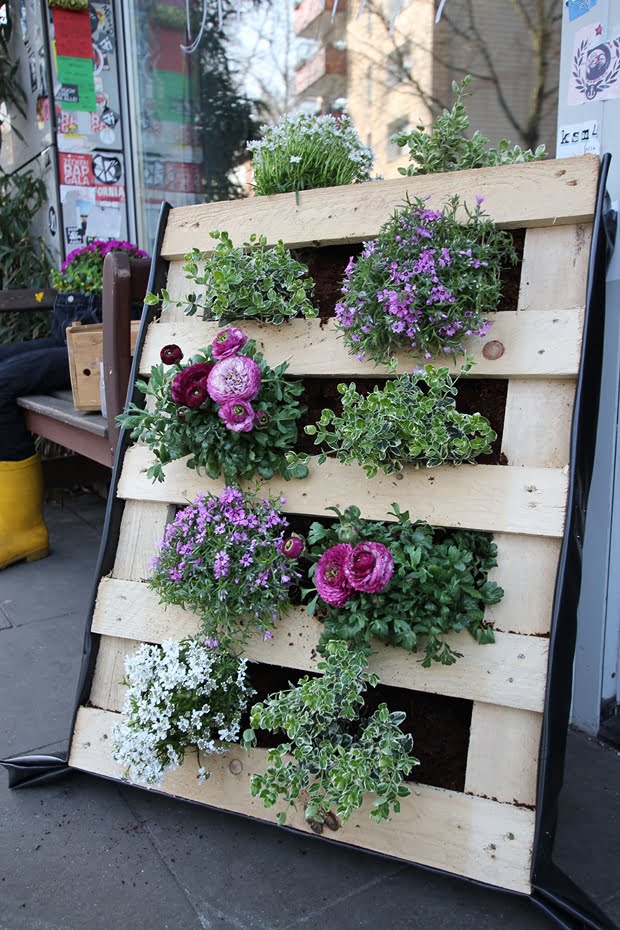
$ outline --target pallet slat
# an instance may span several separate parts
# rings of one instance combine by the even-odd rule
[[[518,310],[535,311],[552,311],[562,307],[581,306],[585,304],[587,274],[592,233],[592,224],[579,224],[527,229],[526,233],[518,305]],[[549,270],[562,268],[562,274],[555,273]]]
[[[564,378],[577,375],[579,365],[583,312],[579,307],[556,312],[532,312],[525,315],[518,312],[503,312],[491,315],[495,322],[485,340],[472,339],[470,348],[476,363],[468,377],[493,377]],[[389,376],[386,368],[357,360],[338,337],[333,320],[322,326],[318,320],[299,319],[279,326],[242,321],[238,323],[249,337],[256,340],[271,367],[287,361],[290,376],[378,378]],[[153,365],[160,364],[160,350],[165,344],[175,343],[181,346],[186,358],[209,345],[221,327],[192,317],[170,322],[153,322],[149,329],[140,361],[140,374],[149,375]],[[411,372],[417,361],[411,357],[400,352],[398,373]],[[447,367],[454,373],[459,373],[463,361],[460,357],[457,362],[440,359],[430,363]]]
[[[283,494],[287,498],[282,510],[287,512],[326,516],[325,488],[329,487],[329,503],[342,509],[349,505],[358,504],[365,519],[386,520],[393,502],[397,500],[402,510],[409,509],[412,519],[425,520],[433,525],[545,536],[562,536],[568,477],[562,469],[527,468],[476,465],[444,466],[434,469],[405,468],[400,481],[394,476],[377,476],[369,482],[362,467],[342,464],[332,459],[320,466],[311,461],[309,478],[286,482],[276,479],[260,484],[261,492],[278,497]],[[127,450],[118,489],[119,498],[186,504],[203,491],[219,492],[224,486],[223,478],[213,481],[188,468],[182,458],[165,466],[165,481],[153,483],[145,474],[153,459],[147,447],[135,446]],[[242,486],[254,488],[256,483],[250,482]]]
[[[473,706],[465,785],[465,792],[504,802],[534,806],[536,799],[536,781],[542,714],[528,709],[519,709],[485,703],[475,702]]]
[[[450,643],[464,656],[449,668],[435,663],[429,670],[421,667],[420,656],[376,642],[370,662],[372,671],[378,674],[384,684],[514,707],[543,710],[548,642],[543,638],[498,633],[495,645],[479,646],[468,633],[450,635]],[[162,607],[156,592],[144,584],[107,578],[100,585],[92,626],[93,631],[109,637],[158,643],[195,634],[199,626],[199,616],[176,606]],[[316,672],[316,663],[322,659],[315,650],[322,628],[320,621],[308,616],[304,608],[293,608],[278,625],[271,640],[265,641],[259,636],[253,636],[242,651],[251,661]]]
[[[479,194],[485,194],[485,210],[499,225],[509,228],[581,223],[592,221],[598,175],[598,160],[594,155],[578,158],[437,174],[300,192],[298,196],[293,193],[177,208],[170,213],[161,253],[166,260],[183,257],[193,246],[204,251],[212,250],[214,243],[209,234],[213,229],[226,230],[236,245],[246,241],[252,233],[263,234],[271,245],[282,239],[288,247],[334,244],[373,238],[391,214],[409,198],[430,196],[432,207],[440,206],[455,193],[472,205]]]
[[[376,824],[369,820],[370,800],[341,828],[328,834],[330,839],[361,847],[521,892],[530,893],[529,871],[534,830],[534,819],[532,811],[423,785],[412,785],[412,796],[402,799],[402,812],[389,821]],[[229,754],[209,759],[210,780],[201,785],[196,778],[196,761],[190,754],[183,766],[166,776],[163,791],[167,794],[250,816],[273,823],[276,817],[274,809],[265,810],[261,801],[251,797],[247,783],[252,772],[262,771],[266,765],[266,750],[255,750],[248,754],[232,749]],[[119,715],[91,708],[82,708],[78,714],[69,763],[73,767],[117,780],[122,772],[111,757],[110,736]],[[309,831],[300,808],[288,817],[289,825],[305,833]]]

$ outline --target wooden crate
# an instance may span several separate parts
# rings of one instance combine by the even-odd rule
[[[432,194],[435,205],[457,192],[471,201],[476,193],[486,194],[485,206],[501,227],[526,228],[518,311],[500,314],[486,339],[472,342],[478,362],[469,377],[508,380],[502,447],[509,465],[407,470],[403,481],[386,475],[367,480],[361,469],[331,461],[312,468],[306,481],[269,482],[269,490],[285,494],[289,513],[322,514],[327,504],[358,504],[364,517],[382,519],[394,499],[417,518],[439,525],[494,531],[500,562],[492,575],[506,591],[503,601],[487,610],[496,631],[496,645],[479,646],[465,633],[451,637],[464,656],[453,666],[422,669],[419,656],[379,645],[370,662],[383,683],[473,701],[464,792],[416,784],[398,816],[378,825],[370,821],[366,806],[329,838],[528,894],[535,816],[538,750],[547,675],[548,636],[559,550],[564,529],[571,416],[578,371],[588,263],[599,161],[591,157],[406,179],[335,189],[287,195],[171,210],[161,255],[170,262],[167,286],[173,300],[188,292],[180,257],[192,247],[211,248],[209,229],[226,229],[237,243],[256,231],[293,247],[360,241],[372,237],[404,198]],[[144,584],[150,560],[176,506],[223,485],[191,472],[182,461],[166,466],[166,482],[152,485],[144,476],[150,454],[136,445],[126,452],[118,487],[124,510],[113,572],[101,580],[91,628],[101,639],[88,705],[79,709],[70,754],[71,766],[117,779],[121,772],[110,755],[110,733],[123,704],[123,662],[141,642],[159,642],[193,633],[199,624],[192,612],[159,606],[157,596]],[[292,375],[377,377],[379,371],[348,356],[331,325],[299,320],[279,327],[242,324],[261,344],[269,361],[289,360]],[[273,822],[276,814],[249,795],[249,775],[265,767],[265,751],[236,751],[210,761],[211,778],[204,786],[197,783],[193,758],[165,778],[163,792]],[[254,636],[245,651],[252,661],[301,670],[315,670],[319,624],[301,609],[293,609],[269,642]],[[147,375],[165,343],[179,342],[187,356],[210,341],[217,328],[170,307],[150,327],[140,357],[140,371]],[[291,824],[303,833],[309,830],[300,808]],[[402,369],[411,369],[412,361],[402,358]]]
[[[101,365],[103,358],[103,324],[83,324],[75,322],[66,329],[71,384],[75,409],[81,411],[98,411],[102,410],[101,387]],[[134,353],[139,327],[139,321],[132,321],[130,334],[131,342],[131,355]]]

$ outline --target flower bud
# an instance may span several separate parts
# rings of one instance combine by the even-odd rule
[[[163,363],[167,365],[175,364],[181,361],[184,357],[181,348],[175,344],[170,344],[163,347],[160,352],[160,358]]]
[[[304,539],[295,534],[285,538],[282,543],[280,551],[286,558],[293,559],[298,558],[304,550],[305,546]]]

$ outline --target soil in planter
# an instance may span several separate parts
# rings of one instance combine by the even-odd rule
[[[308,267],[309,273],[315,283],[312,301],[319,311],[319,318],[323,324],[335,315],[335,306],[341,296],[341,290],[346,268],[351,257],[357,257],[363,249],[362,243],[345,244],[293,250],[296,258]],[[517,311],[525,235],[525,229],[509,230],[518,259],[517,265],[505,268],[501,273],[502,295],[497,311]]]
[[[506,464],[505,456],[501,455],[501,449],[508,381],[500,379],[471,379],[461,378],[458,383],[458,393],[456,397],[456,407],[462,413],[480,413],[488,419],[497,436],[492,453],[478,458],[479,464]],[[359,393],[366,395],[377,385],[383,386],[386,379],[374,378],[367,379],[357,378],[305,378],[304,383],[304,392],[299,401],[308,408],[299,421],[298,432],[298,440],[295,448],[297,452],[312,455],[318,455],[322,448],[314,444],[315,437],[306,435],[303,428],[307,425],[313,425],[320,419],[323,408],[331,408],[339,417],[342,413],[341,396],[337,390],[337,384],[355,381]]]
[[[408,780],[456,791],[464,791],[472,707],[472,701],[381,685],[374,689],[369,688],[366,693],[365,709],[371,715],[380,703],[385,702],[391,711],[403,711],[408,715],[401,728],[405,733],[411,733],[414,739],[413,755],[419,759],[421,764],[413,769]],[[266,699],[269,695],[296,685],[306,672],[250,662],[248,666],[248,677],[257,694],[251,701],[255,703]],[[279,745],[284,739],[283,735],[260,730],[257,734],[258,744],[261,748],[272,748]],[[241,732],[249,725],[247,717],[241,724]]]

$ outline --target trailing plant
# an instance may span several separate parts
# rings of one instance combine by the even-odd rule
[[[103,266],[105,257],[109,252],[116,251],[126,252],[132,258],[149,258],[148,253],[140,249],[131,242],[119,240],[94,240],[85,246],[76,249],[68,254],[66,260],[62,263],[60,271],[52,270],[52,283],[55,289],[61,293],[101,293],[103,289]]]
[[[470,95],[465,91],[473,79],[468,74],[460,84],[453,82],[452,89],[456,98],[451,110],[444,109],[443,113],[437,116],[429,132],[421,121],[414,130],[396,133],[391,140],[401,147],[408,147],[411,165],[397,170],[403,175],[417,175],[542,160],[547,157],[544,145],[539,145],[533,153],[502,139],[495,148],[491,146],[489,140],[478,131],[469,136],[470,118],[463,100]]]
[[[0,289],[27,289],[47,286],[51,267],[49,253],[42,236],[31,233],[31,224],[47,200],[47,193],[44,181],[30,169],[23,172],[10,175],[0,171]],[[4,344],[46,337],[50,328],[50,311],[0,313],[0,343]]]
[[[496,309],[501,293],[501,266],[517,261],[510,236],[497,228],[481,207],[484,197],[478,196],[475,208],[469,209],[456,195],[445,204],[442,211],[430,209],[421,198],[406,203],[382,228],[376,240],[366,243],[360,257],[350,260],[346,270],[341,299],[335,306],[339,328],[350,351],[363,361],[367,356],[379,363],[388,363],[393,352],[399,349],[424,358],[465,354],[468,337],[485,335],[491,324],[486,315]]]
[[[323,448],[317,463],[322,464],[327,458],[326,448],[345,464],[355,462],[362,466],[370,479],[382,469],[385,475],[401,471],[407,463],[434,467],[447,463],[474,462],[477,456],[491,453],[491,444],[497,438],[487,419],[479,413],[465,414],[457,411],[454,398],[457,393],[456,383],[447,369],[428,365],[423,369],[417,369],[412,373],[386,382],[383,388],[377,386],[367,395],[360,394],[355,383],[337,385],[342,399],[342,415],[338,416],[332,409],[324,409],[318,424],[305,426],[305,433],[315,436],[315,443]],[[304,464],[308,457],[290,454],[287,459],[290,465]],[[472,365],[464,365],[460,372],[468,372]]]
[[[467,630],[480,645],[494,642],[493,631],[484,620],[484,607],[499,603],[504,593],[497,583],[488,580],[488,573],[496,564],[497,549],[489,533],[434,528],[422,522],[414,522],[393,503],[393,522],[362,521],[358,507],[350,507],[343,513],[332,507],[339,520],[330,528],[313,522],[308,535],[309,553],[315,563],[310,571],[317,592],[307,608],[310,614],[318,607],[324,627],[321,637],[322,648],[333,639],[341,639],[369,650],[374,639],[415,652],[424,649],[423,667],[428,668],[433,661],[450,666],[461,656],[447,641],[448,633]]]
[[[115,727],[112,736],[114,759],[125,767],[124,779],[152,786],[161,784],[166,773],[181,764],[188,749],[196,749],[199,781],[204,781],[210,774],[203,764],[204,757],[225,752],[229,744],[239,742],[240,722],[253,691],[246,680],[246,662],[199,639],[187,639],[181,642],[170,640],[160,645],[141,644],[136,653],[125,659],[125,684],[127,689],[122,722]]]
[[[210,347],[199,352],[182,365],[183,353],[177,345],[165,346],[161,351],[162,364],[152,367],[149,381],[136,381],[136,388],[153,401],[144,410],[131,402],[117,421],[131,431],[131,437],[143,441],[155,455],[155,462],[148,468],[147,476],[155,480],[164,481],[164,464],[188,455],[187,466],[193,469],[203,469],[213,480],[223,474],[227,481],[250,479],[256,475],[269,480],[276,472],[286,479],[306,477],[308,471],[304,463],[288,466],[285,454],[297,441],[297,421],[305,409],[297,401],[303,390],[302,382],[284,379],[287,362],[270,369],[255,344],[238,328],[228,328],[218,334]]]
[[[280,240],[276,246],[268,248],[266,237],[253,234],[243,246],[235,247],[227,232],[214,230],[209,235],[218,242],[210,256],[195,249],[187,255],[183,267],[187,278],[200,289],[199,294],[190,293],[184,301],[172,302],[166,290],[162,292],[163,301],[183,308],[190,317],[200,310],[204,320],[214,320],[221,324],[241,319],[251,319],[278,324],[296,316],[315,317],[318,312],[311,302],[310,297],[314,284],[308,273],[307,267],[294,259]],[[160,301],[156,295],[150,294],[145,298],[148,304],[155,305]]]
[[[247,144],[252,152],[255,192],[258,196],[343,185],[370,180],[374,156],[370,148],[364,146],[349,117],[325,115],[321,116],[303,114],[296,116],[285,116],[277,126],[261,126],[262,139]]]
[[[410,754],[414,740],[399,729],[406,716],[404,712],[390,712],[383,702],[371,716],[364,715],[364,692],[378,683],[377,677],[369,673],[366,657],[359,651],[351,651],[344,642],[331,641],[325,645],[325,660],[316,666],[323,674],[317,678],[303,677],[297,686],[271,696],[251,709],[251,728],[243,734],[244,745],[249,748],[256,743],[256,729],[284,734],[284,742],[269,751],[267,771],[251,776],[251,794],[260,797],[267,808],[272,807],[281,799],[290,807],[306,790],[310,801],[305,810],[306,820],[321,822],[337,817],[344,823],[362,804],[367,794],[375,794],[371,816],[377,823],[400,811],[400,799],[411,794],[402,781],[419,761]],[[285,824],[286,810],[278,814],[279,824]]]
[[[167,527],[158,552],[152,563],[153,572],[148,584],[159,593],[162,603],[179,605],[197,612],[201,618],[201,631],[211,639],[227,644],[244,640],[251,631],[256,629],[269,639],[274,625],[288,606],[291,588],[300,578],[297,566],[300,540],[288,533],[288,523],[275,500],[262,498],[232,487],[226,487],[218,496],[208,493],[199,495],[195,501],[180,511]]]

